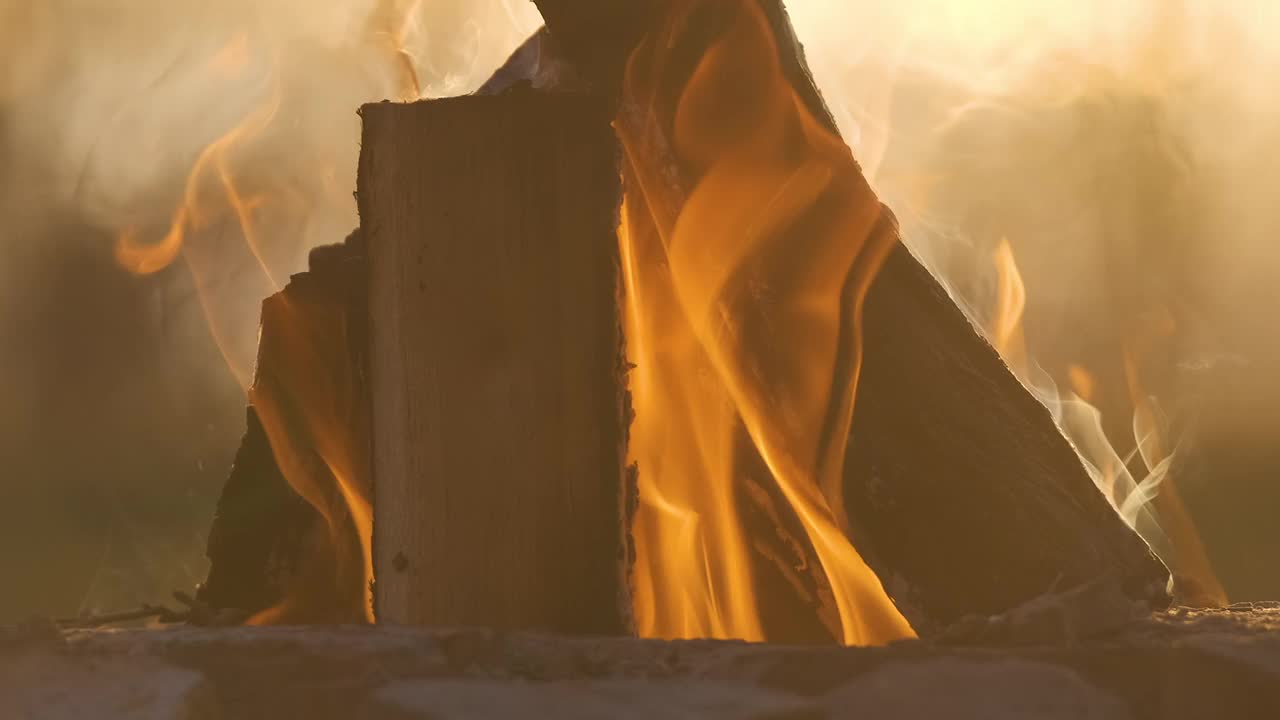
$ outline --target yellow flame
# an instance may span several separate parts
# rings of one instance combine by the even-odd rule
[[[913,635],[846,534],[839,491],[860,357],[860,314],[866,290],[895,239],[892,233],[876,231],[882,210],[845,145],[812,117],[783,74],[771,28],[754,1],[671,3],[662,25],[647,37],[629,62],[619,131],[628,159],[629,195],[623,245],[636,420],[630,450],[640,469],[635,600],[640,631],[647,636],[772,639],[758,607],[751,546],[740,512],[745,453],[757,453],[802,529],[838,616],[834,639],[851,644],[878,644]],[[691,14],[713,8],[725,27],[681,80],[672,49]],[[685,197],[666,174],[668,152],[690,176]]]

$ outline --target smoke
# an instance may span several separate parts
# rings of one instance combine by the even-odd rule
[[[1170,412],[1171,444],[1181,444],[1168,473],[1185,498],[1230,595],[1244,599],[1280,593],[1280,577],[1253,558],[1280,550],[1280,538],[1257,506],[1275,507],[1280,491],[1273,478],[1280,466],[1271,436],[1280,418],[1280,343],[1271,326],[1280,256],[1273,247],[1280,216],[1273,199],[1280,188],[1279,134],[1273,82],[1280,59],[1275,37],[1280,9],[1265,1],[1141,0],[1066,2],[1047,0],[910,0],[894,3],[793,0],[789,4],[826,97],[879,193],[899,215],[908,244],[937,273],[979,326],[990,326],[997,286],[992,252],[1005,240],[1013,247],[1027,287],[1025,326],[1030,357],[1059,386],[1070,389],[1072,368],[1083,368],[1097,381],[1093,401],[1101,410],[1106,432],[1122,455],[1136,457],[1130,423],[1138,404],[1153,395]]]

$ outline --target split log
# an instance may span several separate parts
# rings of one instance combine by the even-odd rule
[[[358,185],[360,217],[369,252],[370,369],[374,446],[376,607],[379,622],[551,630],[565,633],[624,634],[630,632],[628,517],[632,494],[624,465],[628,419],[619,310],[617,225],[620,197],[618,151],[606,106],[589,96],[519,90],[492,97],[466,97],[404,105],[366,105]]]
[[[263,302],[259,350],[247,418],[247,430],[217,508],[208,542],[209,574],[197,593],[198,602],[216,611],[227,611],[261,622],[346,623],[368,618],[367,586],[362,574],[364,537],[353,514],[352,501],[368,495],[368,437],[364,369],[366,319],[364,254],[358,234],[341,244],[312,250],[308,272],[293,276],[285,289]]]
[[[602,96],[616,96],[629,51],[639,42],[655,6],[655,0],[534,0],[555,45],[555,54],[579,71],[582,77],[589,79]]]
[[[1081,585],[1106,574],[1116,577],[1130,598],[1154,606],[1167,605],[1168,571],[1111,508],[1044,407],[1030,395],[928,271],[897,238],[897,224],[887,207],[872,233],[892,236],[892,246],[866,298],[859,330],[863,340],[856,406],[844,463],[843,506],[854,543],[918,633],[930,635],[968,615],[991,615],[1017,607],[1053,589]],[[678,199],[696,183],[700,159],[682,157],[673,145],[675,106],[685,82],[723,26],[715,16],[740,3],[703,3],[706,9],[665,45],[665,92],[629,99],[620,79],[595,75],[597,87],[619,93],[618,126],[646,140],[649,153],[631,154],[628,173],[667,178],[666,196]],[[557,41],[587,77],[596,66],[612,73],[634,49],[638,38],[680,3],[651,0],[535,0]],[[770,25],[781,69],[811,118],[833,135],[839,132],[810,76],[781,0],[742,0],[756,5]],[[644,208],[629,197],[631,232],[644,226]]]
[[[1141,539],[1119,517],[1085,471],[1075,451],[1054,424],[1047,409],[1026,391],[932,276],[903,246],[888,259],[866,300],[864,365],[846,460],[846,498],[857,541],[899,605],[918,628],[927,633],[972,614],[998,614],[1050,591],[1083,584],[1111,572],[1119,578],[1129,597],[1156,607],[1167,607],[1168,572]]]
[[[197,592],[198,599],[214,608],[243,611],[248,616],[278,604],[284,598],[284,587],[300,556],[319,524],[321,518],[290,487],[279,471],[255,409],[251,405],[246,412],[246,431],[219,499],[206,549],[211,569]]]

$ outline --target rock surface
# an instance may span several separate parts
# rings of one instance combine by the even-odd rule
[[[60,637],[38,628],[25,628],[22,633],[12,632],[0,636],[0,716],[8,720],[215,720],[219,718],[215,693],[200,671],[180,667],[146,655],[124,659],[109,654],[79,653]]]
[[[559,720],[651,720],[655,718],[687,718],[691,720],[778,720],[824,716],[819,702],[775,691],[718,681],[633,679],[629,680],[559,681],[539,684],[474,680],[414,681],[395,683],[376,692],[365,715],[372,720],[474,720],[484,718],[555,718]]]
[[[46,625],[0,629],[0,718],[106,718],[245,720],[258,718],[486,720],[492,718],[779,720],[859,720],[863,718],[1094,719],[1280,718],[1280,606],[1250,606],[1221,611],[1175,611],[1139,621],[1106,639],[1080,644],[996,647],[946,647],[915,641],[884,648],[787,647],[728,642],[565,638],[475,630],[438,630],[395,627],[176,629],[59,632]]]

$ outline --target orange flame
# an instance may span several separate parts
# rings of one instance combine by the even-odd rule
[[[991,326],[990,334],[992,343],[1013,370],[1020,376],[1025,376],[1027,372],[1026,345],[1022,325],[1026,304],[1026,289],[1017,267],[1010,243],[1006,238],[1001,240],[993,256],[997,272],[997,307]]]
[[[324,522],[324,537],[312,539],[313,545],[287,587],[281,603],[250,618],[249,624],[372,622],[371,585],[373,579],[371,547],[372,515],[368,446],[367,398],[363,395],[350,351],[356,318],[350,316],[350,306],[326,293],[313,294],[295,284],[264,302],[257,372],[249,396],[268,438],[277,466],[292,488],[318,511]]]
[[[1078,365],[1073,365],[1068,368],[1068,378],[1071,388],[1075,395],[1086,402],[1091,402],[1094,396],[1096,381],[1092,374],[1085,368]]]
[[[206,228],[226,210],[232,210],[237,216],[246,239],[265,272],[266,266],[260,255],[250,215],[257,201],[244,198],[236,188],[228,157],[230,152],[263,132],[274,118],[281,102],[278,83],[266,102],[254,109],[234,127],[202,150],[188,174],[181,204],[175,212],[169,229],[160,241],[153,243],[142,243],[135,228],[126,229],[116,240],[115,257],[119,265],[133,274],[150,275],[165,269],[177,259],[189,232]],[[216,204],[210,203],[203,191],[203,184],[212,169],[223,191],[223,199]]]
[[[282,103],[278,71],[273,65],[271,94],[233,127],[202,149],[188,174],[181,201],[162,240],[144,244],[132,227],[119,234],[115,247],[115,259],[126,270],[141,275],[157,273],[181,258],[191,278],[208,328],[228,366],[246,392],[268,438],[276,464],[291,487],[316,509],[323,521],[322,537],[311,538],[279,604],[250,618],[250,625],[303,622],[370,622],[371,536],[372,523],[366,449],[358,440],[368,435],[361,427],[363,402],[351,380],[357,376],[349,353],[351,322],[346,305],[336,307],[310,296],[304,288],[283,294],[265,255],[257,217],[268,196],[246,192],[236,172],[235,155],[270,127]],[[209,281],[217,264],[227,262],[230,248],[213,244],[215,225],[225,220],[233,221],[272,295],[262,306],[262,325],[270,330],[261,334],[256,372],[233,348],[234,327]],[[252,59],[246,35],[238,35],[206,65],[209,71],[220,76],[241,74]],[[290,194],[290,187],[272,190],[284,197]]]
[[[772,31],[757,2],[676,2],[630,59],[618,129],[628,160],[628,198],[622,243],[627,299],[628,352],[633,362],[632,389],[637,414],[630,451],[640,468],[641,505],[636,522],[637,561],[634,598],[640,632],[646,636],[774,639],[758,608],[749,533],[738,510],[745,456],[756,452],[802,527],[838,616],[834,638],[849,644],[881,644],[913,634],[845,533],[840,484],[860,359],[860,317],[863,298],[895,237],[874,231],[883,211],[845,145],[810,114],[784,74]],[[682,77],[675,47],[696,13],[715,14],[723,29]],[[670,174],[669,158],[687,173],[688,188]]]
[[[251,370],[246,359],[232,349],[231,331],[221,317],[208,285],[206,263],[190,256],[188,243],[201,232],[208,230],[228,214],[233,215],[246,245],[273,291],[278,285],[263,256],[255,220],[255,212],[265,201],[264,195],[246,196],[239,187],[232,164],[232,154],[259,136],[271,125],[280,107],[281,97],[278,74],[272,69],[272,91],[265,100],[250,111],[233,127],[201,150],[187,175],[180,203],[172,215],[169,228],[158,242],[143,242],[136,227],[125,228],[116,238],[113,256],[120,267],[136,275],[150,275],[162,271],[181,258],[190,274],[207,326],[229,369],[243,388],[248,389]],[[241,74],[250,63],[251,53],[247,33],[237,35],[207,63],[206,70],[216,75]],[[208,186],[211,181],[216,183],[213,193]]]
[[[1041,372],[1033,372],[1022,329],[1026,290],[1008,240],[1003,238],[993,256],[997,279],[996,305],[987,331],[992,342],[1024,384],[1048,406],[1062,430],[1073,443],[1096,484],[1124,520],[1141,535],[1172,570],[1182,602],[1205,606],[1225,606],[1227,597],[1207,557],[1194,522],[1188,514],[1169,472],[1175,455],[1167,440],[1167,430],[1155,400],[1142,387],[1139,358],[1155,337],[1168,336],[1174,331],[1173,317],[1162,313],[1139,337],[1129,340],[1122,351],[1129,400],[1134,409],[1133,424],[1135,451],[1126,458],[1117,451],[1103,429],[1100,412],[1092,403],[1099,387],[1093,374],[1077,364],[1068,368],[1067,377],[1074,394],[1064,400],[1050,379]],[[1130,468],[1136,454],[1147,474],[1136,478]]]
[[[1228,597],[1209,560],[1197,528],[1183,501],[1174,476],[1171,471],[1175,450],[1168,447],[1166,426],[1155,399],[1144,389],[1140,369],[1143,343],[1131,342],[1124,349],[1125,377],[1134,411],[1133,430],[1137,443],[1136,451],[1149,473],[1149,479],[1143,481],[1125,502],[1124,510],[1140,503],[1150,503],[1169,541],[1166,561],[1174,572],[1180,600],[1184,604],[1209,607],[1226,607]],[[1165,313],[1150,331],[1163,335],[1173,334],[1173,317]]]

